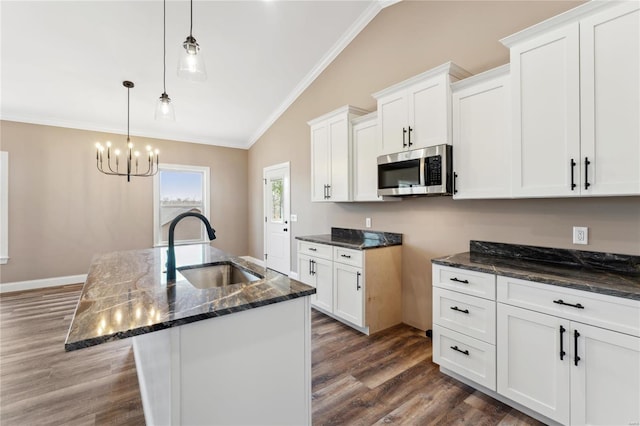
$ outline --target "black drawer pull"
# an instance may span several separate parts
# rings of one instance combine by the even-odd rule
[[[341,257],[348,258],[350,259],[351,257],[350,255],[342,254],[341,253]]]
[[[572,157],[570,161],[571,179],[571,183],[570,187],[572,191],[575,189],[576,185],[574,181],[574,171],[576,164],[576,163]]]
[[[317,249],[312,247],[307,248],[311,251],[317,251]]]
[[[580,333],[576,330],[574,330],[574,360],[575,366],[578,366],[578,362],[582,359],[578,356],[578,338],[580,335]]]
[[[567,306],[573,307],[579,309],[584,309],[584,305],[583,307],[580,303],[574,304],[570,304],[565,302],[561,299],[557,300],[554,300],[553,303],[562,305]]]
[[[467,280],[461,280],[456,277],[452,278],[450,278],[451,281],[467,284],[469,284],[469,281]]]
[[[451,346],[450,348],[456,351],[464,354],[468,356],[469,356],[469,351],[467,350],[463,350],[459,349],[457,345],[455,346]]]
[[[450,309],[456,311],[461,312],[467,314],[469,314],[469,310],[467,309],[462,310],[456,306],[452,306],[454,307],[450,307]]]
[[[561,324],[560,327],[560,360],[563,360],[564,355],[566,355],[566,352],[564,351],[563,344],[563,335],[566,330]]]

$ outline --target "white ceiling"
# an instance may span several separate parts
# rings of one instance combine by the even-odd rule
[[[348,1],[194,1],[193,33],[205,58],[208,80],[202,83],[178,79],[176,71],[181,44],[189,33],[189,1],[167,1],[167,91],[175,107],[176,122],[154,121],[155,102],[162,92],[162,2],[158,0],[136,1],[2,1],[0,5],[1,25],[1,111],[1,119],[126,134],[126,90],[122,85],[122,80],[132,80],[136,85],[131,91],[131,135],[244,148],[250,147],[260,136],[313,80],[389,1],[370,0]]]

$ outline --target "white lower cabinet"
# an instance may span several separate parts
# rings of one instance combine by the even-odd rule
[[[333,277],[335,285],[333,314],[360,327],[364,327],[364,318],[363,313],[364,309],[364,278],[362,274],[362,268],[360,268],[336,262],[334,262],[333,271]]]
[[[559,423],[575,425],[626,425],[640,422],[640,309],[640,302],[552,286],[535,282],[498,276],[497,333],[497,373],[498,393]],[[616,330],[629,331],[633,336]],[[603,329],[603,324],[613,329]],[[599,326],[589,325],[585,321]]]
[[[640,301],[616,297],[535,282],[433,264],[433,360],[445,371],[472,385],[476,384],[483,391],[549,423],[568,425],[621,425],[640,424]],[[493,294],[497,295],[495,299],[488,298]]]
[[[311,305],[321,311],[367,334],[375,333],[402,322],[401,300],[402,296],[401,265],[401,246],[382,247],[364,250],[357,250],[306,241],[298,241],[298,279],[304,283],[316,287],[316,294],[311,299]]]
[[[496,391],[495,303],[495,275],[442,266],[434,265],[432,270],[433,294],[433,361],[438,364],[491,390]]]
[[[569,322],[556,317],[498,303],[497,312],[497,392],[549,418],[564,424],[569,424],[569,373]],[[566,353],[561,356],[561,350]]]

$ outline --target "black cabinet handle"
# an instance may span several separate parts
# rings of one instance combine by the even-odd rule
[[[586,190],[592,185],[589,183],[588,176],[588,167],[591,163],[588,159],[588,157],[585,157],[585,190]]]
[[[313,275],[312,265],[313,261],[314,260],[309,260],[309,275]]]
[[[574,330],[574,362],[575,366],[578,366],[578,362],[582,359],[578,356],[578,339],[580,335],[580,333],[576,330]]]
[[[456,351],[464,354],[468,356],[469,356],[469,351],[467,350],[463,350],[459,349],[457,345],[455,346],[451,346],[450,348]]]
[[[406,128],[403,127],[403,147],[407,147],[407,143],[406,143],[405,139],[407,132]]]
[[[331,185],[327,185],[327,199],[330,199],[331,197]]]
[[[457,282],[465,284],[469,284],[469,281],[467,280],[461,280],[456,277],[452,278],[449,279],[452,281]]]
[[[325,183],[324,188],[323,198],[326,200],[327,198],[327,186]]]
[[[455,171],[453,174],[453,193],[456,194],[458,192],[456,186],[456,182],[458,175]]]
[[[311,251],[315,251],[313,252],[317,251],[317,249],[313,247],[312,247],[307,248]]]
[[[288,230],[288,228],[283,228],[283,232],[287,232]]]
[[[566,353],[563,348],[563,335],[566,330],[561,324],[560,326],[560,360],[563,360],[564,355],[566,355]]]
[[[571,179],[571,189],[572,191],[575,189],[576,185],[574,179],[574,171],[576,164],[576,163],[572,157],[570,161]]]
[[[341,253],[341,257],[348,258],[350,259],[351,257],[350,255],[342,254]]]
[[[573,307],[579,309],[584,309],[584,305],[583,307],[580,303],[574,304],[570,304],[565,302],[561,299],[557,300],[554,300],[553,303],[562,305],[567,306]]]
[[[359,282],[361,274],[360,272],[357,272],[356,277],[356,285],[358,292],[361,288],[360,284]]]
[[[450,309],[456,311],[461,312],[467,314],[469,314],[469,310],[467,309],[462,310],[456,306],[452,306],[454,307],[450,307]]]
[[[411,141],[411,133],[413,130],[409,125],[408,130],[408,146],[411,147],[413,143]]]

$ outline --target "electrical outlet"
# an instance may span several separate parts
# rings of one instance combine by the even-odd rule
[[[372,224],[371,226],[371,218],[366,218],[365,221],[365,227],[367,228],[371,228]]]
[[[297,222],[297,214],[291,214],[290,217],[290,221],[293,222]]]
[[[574,226],[573,229],[573,244],[578,244],[587,245],[588,243],[588,227],[580,227]]]

